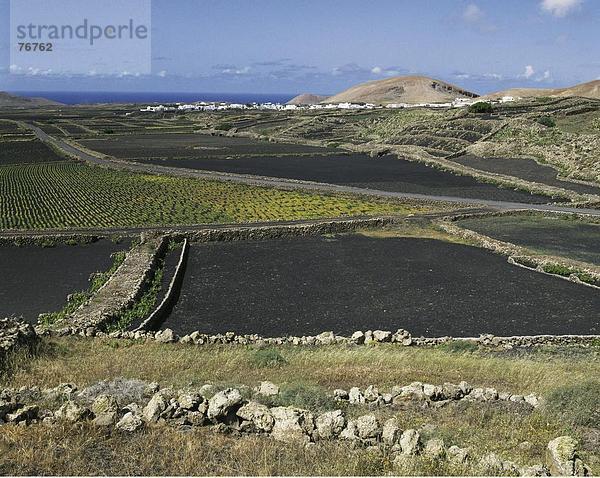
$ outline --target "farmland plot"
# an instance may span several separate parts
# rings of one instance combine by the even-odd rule
[[[277,240],[201,244],[192,246],[180,300],[164,325],[182,334],[198,330],[205,333],[223,333],[229,331],[244,334],[254,333],[270,336],[314,334],[331,330],[338,334],[348,335],[357,330],[395,330],[402,327],[415,335],[438,336],[477,336],[483,332],[498,335],[600,333],[600,295],[597,290],[507,264],[506,258],[478,248],[434,240],[407,238],[375,238],[348,234],[334,238],[300,238]]]

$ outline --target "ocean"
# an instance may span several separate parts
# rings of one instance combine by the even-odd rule
[[[189,103],[199,101],[219,101],[244,104],[253,102],[262,103],[270,102],[275,103],[284,103],[293,98],[296,94],[263,94],[241,93],[201,93],[179,92],[92,92],[42,91],[18,91],[13,93],[20,96],[41,97],[71,105],[78,104],[119,103],[135,103],[142,104],[165,103]]]

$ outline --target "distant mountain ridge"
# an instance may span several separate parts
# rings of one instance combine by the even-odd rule
[[[285,104],[292,105],[306,105],[317,104],[328,99],[329,97],[325,95],[320,95],[307,93],[303,93],[293,98]]]
[[[45,98],[31,97],[27,97],[19,96],[11,94],[4,92],[0,92],[0,107],[16,107],[39,106],[43,106],[60,105],[62,104]]]
[[[519,97],[523,98],[548,96],[551,97],[564,97],[575,96],[596,99],[600,99],[600,80],[594,80],[589,82],[578,84],[570,87],[560,88],[513,88],[485,95],[483,99],[494,99],[506,96]]]
[[[457,98],[475,98],[479,95],[455,85],[439,80],[423,76],[399,76],[380,80],[372,81],[356,85],[327,99],[326,102],[337,103],[345,102],[382,104],[403,103],[411,104],[426,103],[438,103],[449,102]]]

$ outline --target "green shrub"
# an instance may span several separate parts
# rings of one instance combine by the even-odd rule
[[[536,121],[540,124],[547,127],[554,127],[556,126],[556,122],[553,117],[545,116],[541,116],[543,117],[539,117]]]
[[[552,274],[554,274],[567,277],[571,275],[573,273],[571,269],[565,266],[558,264],[547,264],[543,266],[543,271]]]
[[[491,113],[493,112],[493,108],[491,104],[492,103],[484,102],[477,102],[469,106],[468,111],[472,113],[483,114],[487,113]]]
[[[266,348],[257,350],[253,353],[251,357],[251,361],[256,367],[263,368],[268,368],[279,367],[288,363],[278,350],[274,348]]]
[[[472,353],[477,351],[479,347],[476,343],[469,341],[462,340],[460,341],[452,341],[444,343],[438,346],[438,349],[448,352],[453,353]]]
[[[313,412],[320,412],[340,408],[340,404],[329,394],[324,390],[315,386],[309,386],[301,384],[295,384],[282,387],[279,394],[273,398],[272,402],[273,406],[294,406],[300,408],[309,410]]]
[[[214,128],[217,130],[227,131],[231,129],[234,126],[230,123],[223,123],[216,125]]]
[[[110,135],[115,133],[116,132],[112,129],[104,129],[103,132],[105,134]]]
[[[546,397],[545,410],[573,426],[582,426],[600,428],[600,381],[588,381],[574,385],[561,387],[553,391]]]

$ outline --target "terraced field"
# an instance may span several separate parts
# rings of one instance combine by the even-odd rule
[[[137,226],[284,220],[371,214],[416,212],[424,208],[395,201],[386,201],[338,195],[323,195],[255,187],[223,182],[206,181],[184,178],[136,174],[88,166],[74,162],[57,162],[53,163],[10,165],[0,167],[0,229],[11,229],[136,227]]]
[[[506,258],[478,248],[434,240],[396,237],[378,238],[354,235],[201,244],[192,246],[180,299],[163,327],[169,327],[181,334],[199,330],[205,333],[224,333],[228,331],[266,336],[305,335],[330,330],[346,336],[357,330],[393,330],[405,328],[415,335],[436,336],[477,336],[482,333],[502,335],[599,333],[600,329],[598,314],[600,297],[596,290],[507,264]]]
[[[15,245],[0,245],[0,262],[4,271],[2,281],[0,281],[0,317],[22,316],[31,323],[36,323],[39,314],[59,310],[65,305],[67,294],[87,290],[91,273],[106,271],[112,264],[111,253],[129,248],[130,242],[115,243],[107,240],[102,240],[94,243],[83,245],[73,245],[59,244],[52,247],[43,247],[36,245],[26,245],[19,247]]]
[[[144,159],[139,162],[166,166],[234,173],[303,180],[388,191],[448,196],[466,198],[498,200],[540,204],[551,202],[552,198],[509,189],[504,189],[491,184],[478,182],[472,177],[456,175],[421,164],[390,156],[372,158],[366,155],[353,154],[345,156],[299,156],[263,157],[258,156],[229,159],[173,159],[161,160]]]
[[[525,247],[542,254],[556,255],[593,264],[600,265],[600,223],[572,219],[567,216],[547,216],[536,214],[512,215],[490,217],[472,218],[459,221],[458,225],[506,242],[510,242]]]
[[[60,156],[41,141],[33,138],[31,140],[7,141],[0,142],[0,166],[12,164],[35,163],[41,163],[59,161],[63,161],[66,159]]]
[[[557,179],[558,171],[550,166],[542,165],[531,159],[493,158],[482,158],[470,155],[466,155],[451,159],[455,162],[479,170],[513,176],[530,181],[531,181],[558,187],[584,194],[593,194],[600,195],[600,186],[595,186]]]
[[[319,153],[325,154],[332,153],[331,149],[291,144],[272,143],[267,141],[259,141],[248,138],[203,135],[199,134],[164,133],[162,134],[154,134],[107,136],[101,139],[91,139],[81,140],[80,144],[90,149],[112,156],[123,159],[168,158],[182,158],[222,157],[238,155],[261,155]]]

